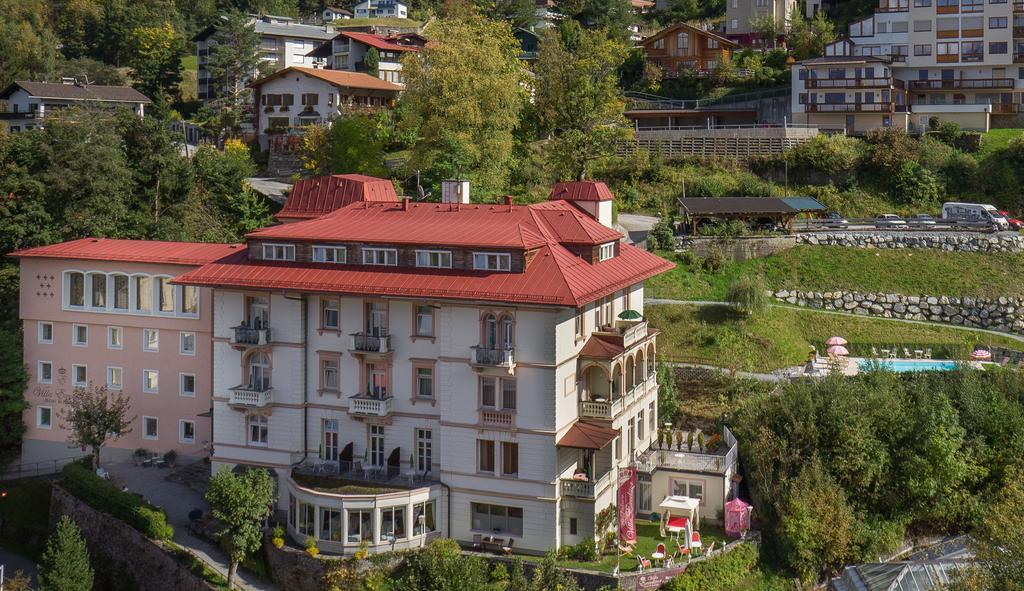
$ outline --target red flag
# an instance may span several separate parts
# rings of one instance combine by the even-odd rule
[[[635,542],[637,538],[635,522],[635,493],[637,477],[635,467],[619,468],[618,477],[618,492],[617,490],[619,539],[624,542]]]

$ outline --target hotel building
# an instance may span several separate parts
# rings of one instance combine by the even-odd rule
[[[856,134],[883,127],[895,127],[915,133],[925,132],[933,119],[956,122],[966,129],[984,131],[994,126],[1018,126],[1022,90],[1024,86],[1024,2],[1005,0],[881,0],[874,15],[851,24],[847,36],[828,46],[823,57],[800,62],[793,67],[793,121],[840,129]]]

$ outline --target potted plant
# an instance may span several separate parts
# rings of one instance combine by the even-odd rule
[[[144,448],[137,448],[133,454],[133,458],[136,466],[142,466],[144,461],[148,455],[149,452]]]
[[[703,453],[705,452],[705,438],[702,431],[697,433],[697,441],[700,452]]]
[[[315,558],[319,555],[319,550],[316,544],[316,541],[313,536],[308,536],[306,539],[304,546],[305,546],[305,551],[310,557]]]
[[[693,432],[688,432],[687,437],[687,443],[688,451],[692,451],[693,447],[694,437]]]
[[[165,453],[163,457],[165,463],[172,468],[176,467],[177,452],[172,449]]]
[[[683,436],[683,432],[679,430],[678,429],[675,433],[675,437],[677,446],[677,449],[681,450],[682,448]]]
[[[284,537],[285,532],[284,527],[279,524],[274,527],[273,531],[272,542],[275,547],[279,549],[283,547],[285,542]]]

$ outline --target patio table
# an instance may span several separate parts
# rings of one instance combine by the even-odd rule
[[[490,536],[482,539],[481,546],[485,551],[489,551],[497,553],[502,553],[505,544],[504,539],[491,537]]]

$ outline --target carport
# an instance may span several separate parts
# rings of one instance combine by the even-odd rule
[[[718,198],[678,198],[680,215],[692,235],[696,235],[698,227],[701,223],[712,219],[725,220],[738,220],[748,223],[759,220],[767,219],[787,229],[790,233],[793,231],[792,222],[799,212],[780,198],[766,197],[722,197]]]

